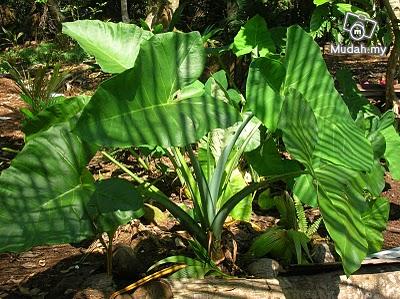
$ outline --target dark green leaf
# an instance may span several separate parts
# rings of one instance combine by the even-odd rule
[[[287,160],[282,157],[277,150],[275,142],[272,138],[268,138],[261,147],[251,152],[245,154],[247,160],[255,171],[261,176],[265,176],[278,175],[296,171],[300,170],[300,165],[297,161],[293,160]]]
[[[311,17],[310,26],[310,30],[311,32],[315,32],[320,29],[320,28],[329,15],[329,6],[327,5],[320,5],[322,6],[318,6],[313,12]]]
[[[99,234],[104,232],[111,233],[115,231],[119,226],[127,223],[131,220],[141,217],[144,213],[142,196],[138,193],[132,183],[123,179],[113,178],[96,182],[96,189],[92,196],[92,197],[87,206],[88,212]]]
[[[142,42],[142,47],[134,68],[128,70],[101,84],[89,103],[85,108],[77,125],[77,131],[82,138],[90,142],[111,146],[150,145],[157,145],[165,147],[186,145],[195,142],[211,130],[218,127],[227,127],[238,121],[240,117],[237,111],[230,105],[205,95],[189,99],[181,100],[174,99],[178,91],[194,82],[202,73],[204,61],[204,53],[200,35],[196,33],[166,33],[154,36],[148,41]]]
[[[28,141],[24,148],[11,163],[11,167],[1,173],[0,180],[0,252],[9,251],[23,251],[37,245],[54,244],[76,242],[88,237],[94,236],[91,222],[86,213],[86,205],[89,201],[94,190],[93,178],[85,167],[97,149],[84,143],[76,136],[70,133],[69,123],[62,123],[52,127],[46,131],[36,134],[34,138]]]

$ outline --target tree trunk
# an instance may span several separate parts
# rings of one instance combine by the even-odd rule
[[[64,19],[64,17],[60,10],[58,5],[56,1],[54,0],[48,0],[47,3],[48,8],[51,16],[55,23],[58,30],[61,31],[62,23]]]
[[[130,21],[128,10],[128,7],[127,0],[121,0],[121,11],[122,21],[125,23],[129,23]]]
[[[393,108],[396,118],[400,118],[400,101],[397,97],[394,88],[394,83],[397,66],[400,56],[400,34],[399,21],[395,13],[389,0],[384,0],[384,5],[391,23],[392,29],[394,36],[394,44],[389,57],[386,75],[386,101],[387,109]]]
[[[165,30],[167,30],[172,19],[172,16],[179,6],[179,0],[151,0],[149,6],[149,11],[145,21],[149,27],[149,28],[153,29],[157,24],[162,24]]]

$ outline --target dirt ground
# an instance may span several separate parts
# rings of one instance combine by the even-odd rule
[[[0,298],[72,298],[87,285],[88,278],[96,274],[105,273],[105,260],[102,246],[94,240],[89,240],[85,243],[37,247],[27,252],[20,254],[0,254]],[[156,223],[147,220],[135,221],[120,229],[116,238],[116,244],[133,247],[134,259],[130,259],[127,268],[125,259],[116,256],[114,260],[116,268],[116,287],[119,288],[142,277],[147,268],[160,259],[172,254],[187,254],[188,236],[172,217],[168,216],[163,221]],[[21,116],[18,110],[25,105],[19,98],[17,89],[10,79],[0,77],[0,171],[8,167],[16,152],[23,147],[23,135],[20,129]],[[388,175],[384,194],[391,202],[390,218],[387,229],[384,233],[384,248],[391,248],[400,246],[400,182],[393,181]],[[243,223],[232,223],[229,228],[238,242],[239,252],[245,251],[248,247],[251,239],[266,228],[275,224],[278,219],[273,216],[262,215],[256,210],[253,214],[254,226]],[[371,62],[372,67],[366,70],[365,65],[359,61],[353,65],[343,62],[341,58],[328,58],[328,65],[334,65],[333,70],[347,64],[350,68],[361,65],[361,69],[357,68],[355,73],[358,80],[374,80],[384,72],[384,61]],[[99,155],[95,156],[89,166],[92,173],[106,177],[120,175],[119,170]],[[167,176],[157,184],[175,201],[182,203],[188,203],[183,196],[179,186],[176,182],[171,182]],[[139,174],[153,178],[160,174],[154,169],[147,174],[137,166],[136,160],[128,156],[124,162]]]

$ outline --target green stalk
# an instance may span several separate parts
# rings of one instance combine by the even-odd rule
[[[249,185],[245,187],[240,191],[227,200],[225,204],[221,208],[217,214],[212,224],[211,229],[215,238],[220,239],[222,233],[223,225],[226,219],[234,207],[244,198],[258,189],[266,186],[273,182],[275,182],[288,177],[294,177],[300,175],[304,173],[303,171],[298,171],[280,175],[272,176],[263,181]]]
[[[208,224],[205,216],[202,211],[202,206],[205,206],[200,195],[199,189],[190,169],[185,160],[180,150],[176,148],[172,148],[170,153],[168,150],[169,157],[174,166],[177,173],[181,181],[182,185],[186,184],[190,191],[196,214],[200,219],[201,224],[203,228],[208,228],[210,224]]]
[[[224,173],[226,164],[230,154],[236,142],[243,130],[250,121],[254,115],[252,112],[243,122],[238,129],[228,144],[224,149],[218,161],[213,175],[209,187],[214,206],[216,206],[216,202],[219,196],[219,192],[223,175]]]
[[[266,181],[261,182],[252,184],[247,186],[227,200],[227,201],[221,208],[215,217],[211,227],[211,231],[213,232],[213,235],[216,240],[220,240],[224,223],[229,214],[238,203],[250,194],[262,187],[266,186],[270,183]]]
[[[207,230],[208,230],[215,216],[216,211],[216,207],[212,199],[208,183],[200,166],[194,154],[192,147],[190,145],[186,147],[191,160],[192,164],[196,177],[199,188],[200,194],[202,201],[202,211],[206,214],[207,224]]]
[[[246,147],[250,141],[251,139],[258,130],[261,124],[261,123],[257,126],[255,126],[243,143],[240,147],[238,151],[237,151],[232,159],[231,163],[228,163],[227,171],[226,172],[227,174],[225,179],[224,186],[226,186],[229,182],[231,176],[234,170],[237,166],[242,155]]]
[[[197,199],[199,195],[199,191],[195,180],[188,165],[187,164],[184,157],[180,151],[180,150],[176,148],[172,148],[171,151],[167,151],[169,157],[174,166],[177,173],[180,179],[182,185],[186,184],[189,189],[192,199],[197,201]],[[201,204],[201,202],[198,202],[199,207]]]
[[[129,151],[136,159],[141,166],[146,170],[149,170],[149,166],[135,151],[131,148],[130,147]]]
[[[126,166],[115,159],[105,151],[101,151],[101,154],[104,156],[130,176],[137,182],[140,184],[144,184],[145,182],[145,181],[128,169]]]
[[[143,195],[153,199],[160,204],[166,208],[173,216],[179,220],[182,224],[203,246],[207,246],[207,236],[198,224],[181,208],[170,200],[168,196],[167,196],[156,187],[147,182],[146,182],[131,171],[124,165],[116,160],[103,150],[101,153],[116,165],[120,167],[123,171],[129,175],[137,182],[142,185],[139,188]]]

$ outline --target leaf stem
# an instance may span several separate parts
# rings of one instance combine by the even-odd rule
[[[138,154],[131,148],[130,147],[129,151],[136,159],[141,166],[146,170],[149,170],[149,165],[138,155],[140,154]]]
[[[197,223],[181,208],[176,204],[169,199],[169,197],[162,192],[156,187],[150,183],[146,182],[127,168],[126,166],[119,162],[104,151],[100,152],[117,166],[118,166],[129,175],[137,182],[141,185],[137,188],[141,191],[143,195],[153,199],[166,208],[174,217],[178,219],[191,234],[205,247],[207,243],[207,237],[205,233]]]

